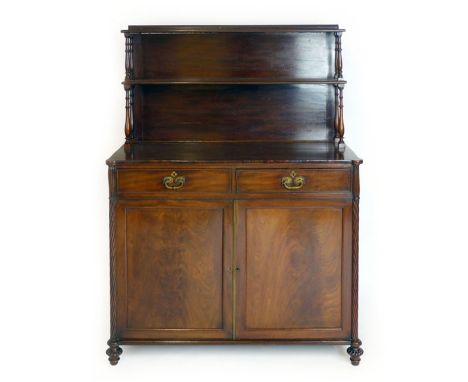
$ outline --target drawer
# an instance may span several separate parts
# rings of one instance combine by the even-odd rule
[[[176,193],[191,192],[219,192],[221,193],[230,192],[231,186],[231,178],[229,170],[213,170],[179,169],[175,170],[167,169],[162,170],[119,170],[117,183],[119,192],[130,192],[141,193],[164,192]]]
[[[347,169],[270,169],[266,170],[237,170],[237,192],[246,193],[266,193],[277,192],[292,193],[297,192],[302,193],[313,192],[332,193],[347,192],[351,191],[351,171]]]

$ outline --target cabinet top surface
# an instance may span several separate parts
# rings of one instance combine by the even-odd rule
[[[107,161],[107,165],[116,165],[123,164],[128,165],[168,163],[184,163],[191,164],[204,163],[208,164],[213,163],[241,164],[258,163],[318,163],[345,164],[353,162],[362,162],[348,146],[340,153],[333,143],[321,142],[203,142],[148,142],[121,146]]]
[[[127,30],[122,30],[123,33],[206,33],[235,32],[268,33],[277,32],[344,32],[344,29],[340,29],[337,24],[325,24],[323,25],[317,24],[315,25],[129,25]]]

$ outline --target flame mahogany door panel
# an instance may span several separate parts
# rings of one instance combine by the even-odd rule
[[[314,200],[252,200],[236,202],[237,225],[236,230],[237,271],[236,284],[236,339],[348,339],[351,334],[351,248],[352,223],[351,202]]]
[[[116,238],[117,308],[116,326],[119,337],[125,340],[224,339],[232,337],[232,201],[165,200],[127,200],[118,203],[116,212],[117,226]]]

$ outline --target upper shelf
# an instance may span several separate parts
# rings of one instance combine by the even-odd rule
[[[199,83],[292,83],[327,83],[335,78],[342,79],[340,52],[340,37],[330,33],[301,33],[318,29],[311,27],[296,27],[302,32],[270,33],[243,33],[247,30],[238,26],[239,33],[223,33],[226,29],[206,34],[192,33],[148,33],[126,36],[126,79],[132,81],[139,80],[139,84],[178,83],[190,83],[194,80]],[[150,30],[171,30],[170,27],[153,26]],[[205,26],[196,29],[204,30]],[[257,29],[263,31],[263,26]]]
[[[216,85],[224,85],[247,84],[251,85],[270,84],[274,85],[275,84],[346,84],[346,81],[341,79],[335,79],[297,78],[185,78],[171,79],[157,78],[155,79],[146,79],[126,80],[121,83],[125,85],[153,85],[168,84],[181,85],[185,84]]]
[[[248,25],[177,25],[160,25],[156,26],[150,25],[130,25],[127,30],[122,30],[121,33],[132,34],[159,34],[182,33],[227,33],[232,32],[236,33],[240,32],[245,33],[272,33],[279,32],[283,33],[288,32],[303,33],[312,32],[318,33],[327,32],[344,32],[346,29],[340,29],[338,25],[331,25]]]

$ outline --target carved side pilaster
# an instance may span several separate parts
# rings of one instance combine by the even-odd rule
[[[115,166],[109,166],[108,171],[108,176],[109,194],[111,198],[116,192],[117,190],[117,170]]]
[[[353,191],[352,214],[352,292],[351,329],[351,346],[347,349],[352,365],[359,365],[364,350],[360,347],[362,343],[358,335],[358,319],[359,271],[359,211],[360,191],[359,168],[359,162],[353,162]]]
[[[353,340],[354,339],[358,338],[358,295],[359,291],[358,287],[359,267],[358,257],[359,247],[359,203],[360,199],[359,196],[354,196],[353,201],[352,220],[352,323],[351,327]]]
[[[117,300],[116,273],[116,216],[117,200],[115,196],[111,196],[109,206],[110,241],[110,338],[107,343],[109,347],[106,352],[111,365],[116,365],[118,362],[122,353],[122,349],[119,347],[116,328],[117,328],[117,308],[116,304]],[[115,176],[111,175],[112,170],[110,168],[109,183],[112,195],[113,184],[111,183],[115,181]]]
[[[343,68],[342,55],[341,40],[342,32],[335,32],[335,73],[334,78],[336,79],[340,79],[343,77],[342,68]]]
[[[115,197],[111,197],[109,205],[109,214],[110,236],[110,294],[111,298],[110,303],[110,313],[111,319],[110,323],[111,335],[111,339],[116,339],[116,272],[116,207],[117,201]]]
[[[110,254],[110,338],[108,342],[109,347],[106,352],[112,365],[116,365],[119,361],[122,350],[118,345],[118,341],[116,329],[117,327],[117,312],[116,308],[117,292],[116,284],[117,280],[116,269],[116,219],[117,199],[115,195],[117,186],[117,170],[114,166],[110,166],[108,171],[109,187],[109,192],[110,196],[109,203],[109,232]]]

